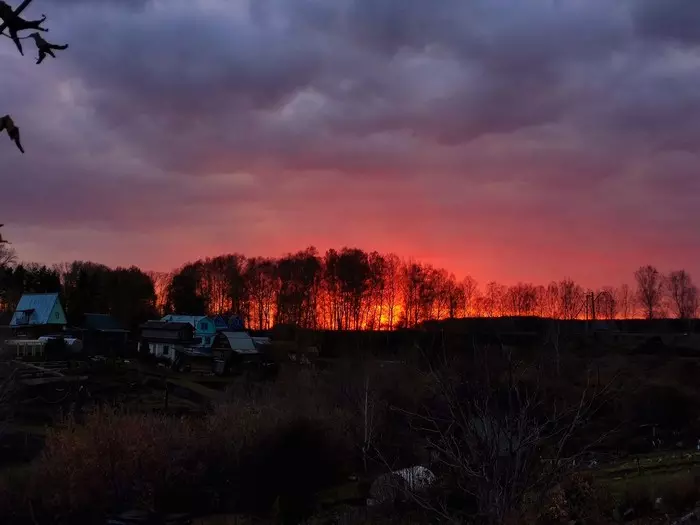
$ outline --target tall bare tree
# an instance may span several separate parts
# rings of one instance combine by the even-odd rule
[[[693,282],[691,276],[684,270],[672,271],[667,277],[666,281],[668,292],[671,302],[671,306],[676,316],[680,319],[689,319],[695,317],[698,309],[698,302],[699,298],[697,286]]]
[[[400,279],[401,275],[401,261],[396,254],[390,254],[385,257],[385,267],[384,265],[385,274],[384,278],[386,285],[386,318],[385,327],[391,330],[395,327],[397,312],[400,303],[401,285]]]
[[[544,309],[547,317],[555,319],[560,317],[560,300],[559,285],[557,282],[553,281],[546,286],[546,293],[543,298],[545,305]]]
[[[503,316],[503,304],[506,291],[506,287],[494,281],[490,281],[486,286],[486,289],[484,293],[485,303],[485,315],[489,317]]]
[[[611,287],[605,287],[596,292],[594,296],[596,317],[608,320],[614,320],[618,312],[618,304],[615,295],[615,290]]]
[[[618,312],[622,319],[628,319],[633,318],[636,314],[636,302],[634,294],[632,290],[628,284],[623,284],[615,290],[615,297],[618,308]]]
[[[468,274],[461,282],[461,286],[463,290],[465,316],[478,316],[475,303],[479,294],[478,285],[477,281]]]
[[[663,277],[657,269],[650,265],[646,265],[639,268],[635,273],[635,280],[637,284],[637,298],[640,305],[643,309],[647,319],[651,320],[657,315],[661,307],[663,297],[664,281]]]
[[[155,305],[156,309],[160,315],[165,315],[167,307],[168,291],[173,276],[172,273],[164,272],[149,271],[147,274],[153,283],[156,296],[156,301]]]
[[[572,320],[578,318],[584,308],[586,299],[584,289],[572,280],[567,278],[558,283],[559,299],[559,316],[561,319]]]
[[[519,283],[508,288],[505,297],[505,309],[509,315],[518,316],[526,316],[533,315],[536,309],[537,294],[537,290],[535,286],[531,284]]]

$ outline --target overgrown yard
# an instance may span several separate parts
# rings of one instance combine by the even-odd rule
[[[651,439],[638,426],[662,415],[658,435],[681,436],[688,443],[698,425],[689,416],[697,405],[693,387],[670,388],[672,368],[665,364],[652,370],[644,359],[631,365],[646,369],[648,377],[630,370],[614,388],[606,386],[611,379],[621,380],[614,367],[631,364],[616,357],[586,363],[596,374],[583,373],[583,358],[568,355],[558,371],[514,360],[492,348],[485,361],[464,360],[445,363],[441,384],[434,372],[435,363],[407,365],[368,360],[338,360],[320,370],[286,365],[275,382],[252,382],[242,378],[221,379],[189,374],[176,374],[148,366],[121,366],[89,375],[90,399],[78,413],[73,406],[53,405],[46,425],[15,421],[16,428],[45,434],[45,446],[30,464],[5,470],[0,483],[0,513],[12,524],[98,522],[107,514],[137,508],[208,515],[224,523],[372,523],[441,522],[450,519],[496,523],[605,523],[635,518],[640,523],[681,515],[700,499],[696,474],[700,468],[700,453],[694,450],[633,454],[643,446],[651,450]],[[365,505],[373,480],[388,471],[425,464],[437,473],[437,484],[424,494],[397,501],[388,515],[385,507],[369,508]],[[589,465],[591,456],[601,463],[578,471],[556,467],[540,458],[579,457],[578,465]],[[517,424],[526,437],[510,453],[494,435],[510,436]],[[588,399],[590,415],[575,409],[583,391],[594,396]],[[576,438],[560,443],[558,432],[572,424]],[[515,461],[524,466],[522,473],[508,474]],[[472,415],[464,421],[455,417],[460,410]],[[601,441],[597,438],[610,428],[616,430]],[[513,496],[501,498],[504,488]],[[460,463],[467,452],[470,461]]]

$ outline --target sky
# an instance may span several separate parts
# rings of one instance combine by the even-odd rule
[[[37,0],[24,12],[35,17],[47,13],[48,41],[71,46],[37,67],[31,39],[22,58],[8,38],[0,38],[0,114],[10,113],[21,130],[25,156],[4,135],[0,137],[0,223],[22,259],[50,263],[78,259],[164,271],[198,258],[226,253],[277,256],[313,245],[321,251],[348,245],[419,259],[484,282],[546,282],[568,276],[590,287],[629,282],[638,266],[651,263],[663,271],[684,268],[700,277],[700,3],[696,0],[139,0]]]

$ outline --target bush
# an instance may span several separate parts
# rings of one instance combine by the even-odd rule
[[[263,405],[240,400],[221,406],[204,419],[179,418],[150,414],[128,414],[115,409],[99,409],[88,415],[81,426],[68,418],[47,436],[45,449],[39,458],[19,475],[6,478],[0,491],[0,513],[6,522],[74,523],[99,521],[105,514],[135,508],[173,512],[249,511],[263,513],[271,511],[275,504],[281,521],[297,520],[312,510],[314,493],[322,486],[334,482],[347,473],[343,460],[350,452],[331,412],[308,415],[276,404]]]

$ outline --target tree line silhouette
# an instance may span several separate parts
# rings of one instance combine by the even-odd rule
[[[112,269],[102,264],[79,261],[50,266],[32,263],[19,264],[0,258],[0,310],[11,310],[24,292],[61,292],[69,323],[77,322],[85,312],[110,313],[134,329],[139,323],[166,313],[193,314],[238,314],[251,329],[267,329],[278,323],[291,324],[314,329],[349,330],[413,327],[427,320],[470,317],[535,316],[562,319],[617,319],[674,317],[684,319],[695,318],[698,312],[699,293],[688,272],[679,270],[663,274],[652,266],[641,266],[634,274],[635,285],[606,286],[596,290],[588,290],[568,278],[542,285],[519,283],[509,286],[492,281],[481,286],[469,275],[460,280],[447,270],[392,254],[369,252],[356,248],[330,249],[321,255],[314,247],[278,258],[246,257],[240,254],[229,254],[188,263],[170,273],[141,271],[138,267]]]

